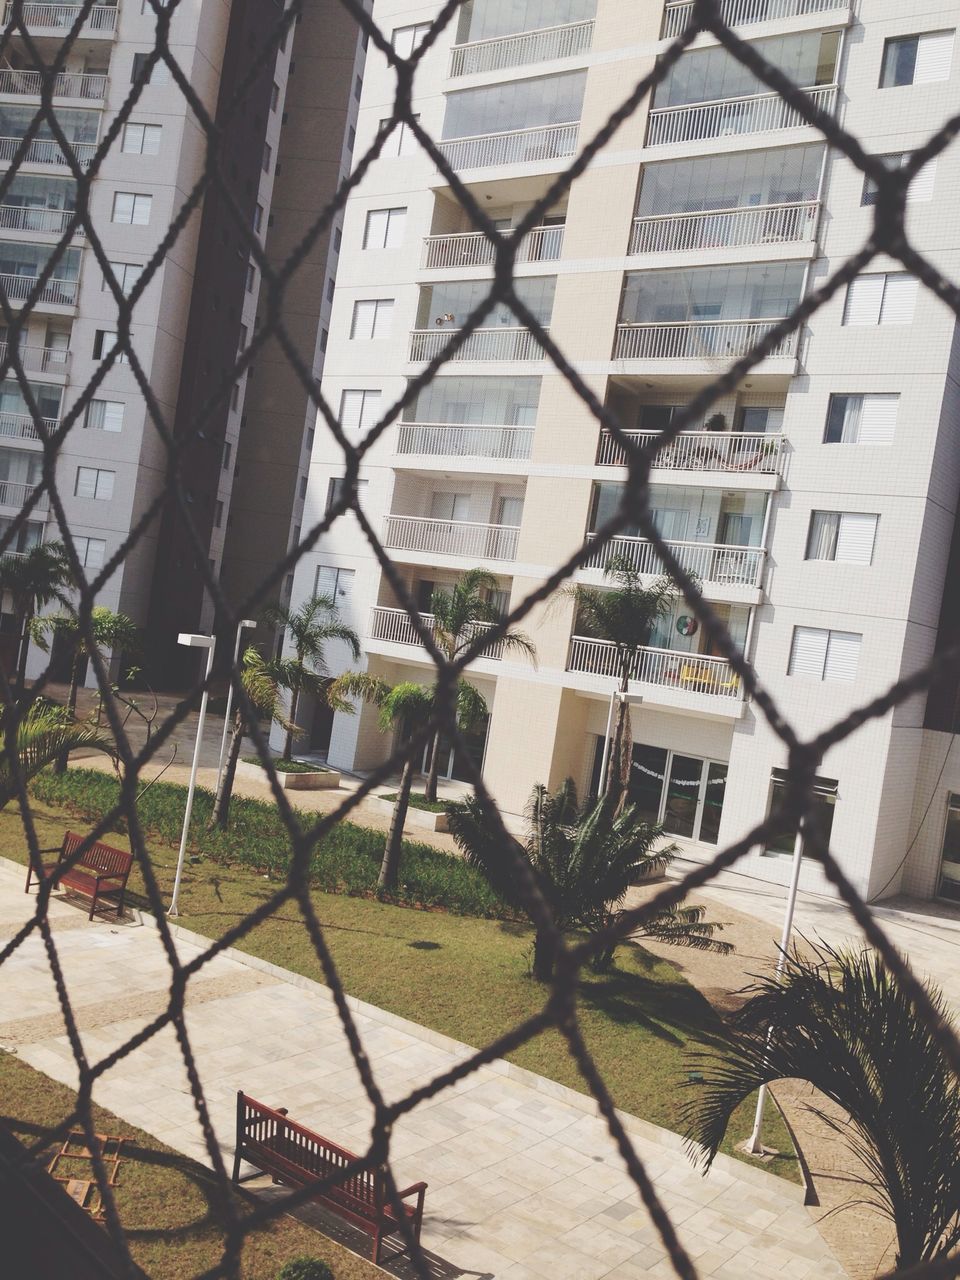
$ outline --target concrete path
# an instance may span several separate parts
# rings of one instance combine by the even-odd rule
[[[398,1178],[429,1182],[423,1242],[442,1277],[469,1275],[489,1280],[593,1280],[674,1274],[591,1100],[504,1063],[493,1063],[402,1119],[395,1129],[392,1149]],[[270,966],[225,955],[206,965],[188,987],[187,1024],[224,1157],[231,1157],[236,1089],[289,1109],[296,1119],[357,1150],[365,1147],[371,1114],[327,990]],[[798,1189],[722,1157],[707,1180],[691,1169],[677,1136],[632,1119],[630,1133],[702,1277],[840,1280],[845,1275],[800,1202]],[[51,910],[56,942],[87,1054],[96,1061],[132,1035],[166,1003],[167,969],[156,931],[147,926],[87,921],[80,909],[54,900]],[[187,1155],[206,1161],[180,1052],[168,1028],[117,1064],[96,1087],[96,1101]],[[75,1086],[75,1071],[42,945],[34,935],[0,968],[0,1047],[18,1053],[28,1064],[65,1083]],[[403,1096],[470,1054],[468,1048],[366,1005],[356,1004],[357,1024],[378,1081],[388,1097]],[[0,863],[0,938],[9,939],[31,910],[19,870]],[[197,946],[182,936],[177,945],[184,959],[197,954]],[[388,1266],[397,1275],[412,1274],[400,1258]]]

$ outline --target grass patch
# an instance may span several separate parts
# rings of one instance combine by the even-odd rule
[[[305,773],[330,772],[325,767],[315,764],[309,764],[294,760],[286,761],[280,758],[272,758],[272,765],[278,773]],[[246,763],[263,768],[262,762],[258,756],[245,756],[241,759]]]
[[[533,932],[522,923],[435,911],[413,911],[367,898],[317,892],[311,898],[346,989],[352,995],[473,1046],[483,1046],[543,1008],[545,991],[527,975]],[[723,1024],[706,999],[668,964],[633,944],[618,950],[619,968],[607,976],[583,972],[578,985],[579,1018],[585,1039],[618,1108],[675,1131],[682,1129],[681,1106],[690,1093],[688,1054],[718,1044]],[[244,864],[187,865],[181,888],[182,925],[216,939],[271,895],[274,888]],[[320,982],[324,979],[296,906],[287,905],[243,938],[239,948]],[[586,1088],[561,1036],[547,1031],[509,1055],[509,1060],[584,1093]],[[32,807],[41,846],[59,843],[67,818],[64,811],[39,802]],[[26,847],[18,814],[13,806],[0,813],[0,849],[25,863]],[[163,894],[171,893],[176,860],[176,839],[151,844],[151,859]],[[737,1113],[723,1148],[729,1154],[751,1131],[754,1107],[748,1101]],[[778,1113],[769,1109],[764,1141],[779,1151],[793,1153],[792,1143]],[[796,1158],[792,1154],[772,1161],[771,1170],[799,1182]],[[135,902],[142,891],[142,879],[136,866],[129,882]]]
[[[214,1173],[96,1105],[92,1109],[96,1131],[126,1137],[115,1195],[118,1211],[132,1256],[153,1280],[188,1280],[215,1266],[222,1257],[224,1233],[217,1216],[217,1188]],[[291,1217],[283,1216],[247,1235],[242,1256],[243,1280],[274,1280],[285,1262],[300,1255],[313,1255],[327,1261],[338,1280],[383,1280],[383,1271]],[[28,1147],[55,1129],[74,1109],[74,1091],[36,1071],[16,1057],[0,1051],[0,1120]],[[241,1192],[230,1192],[244,1217],[256,1205],[252,1197]]]
[[[409,807],[433,813],[445,813],[450,802],[438,801],[434,802],[428,801],[423,793],[412,792],[409,797]],[[397,799],[397,793],[381,795],[381,799],[390,803],[395,803]]]

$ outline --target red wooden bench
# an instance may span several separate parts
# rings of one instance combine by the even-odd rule
[[[287,1118],[287,1109],[273,1109],[238,1091],[236,1149],[233,1173],[233,1183],[239,1182],[240,1163],[244,1160],[272,1177],[274,1182],[295,1188],[304,1188],[345,1168],[359,1157]],[[389,1198],[384,1170],[376,1169],[356,1172],[338,1184],[319,1190],[313,1198],[341,1218],[359,1227],[373,1237],[372,1260],[379,1264],[382,1238],[401,1232],[401,1223]],[[415,1203],[403,1206],[406,1219],[416,1240],[420,1240],[426,1183],[418,1182],[398,1192],[401,1200],[416,1196]]]
[[[54,878],[54,883],[91,898],[89,920],[93,917],[99,899],[117,896],[117,918],[122,914],[127,882],[132,864],[132,854],[96,841],[83,853],[75,864],[62,871],[60,866],[77,853],[85,838],[73,832],[67,832],[59,849],[59,856],[56,863],[42,863],[42,879]],[[28,871],[25,892],[29,891],[36,870],[31,862]],[[38,850],[41,854],[58,851],[55,847]]]

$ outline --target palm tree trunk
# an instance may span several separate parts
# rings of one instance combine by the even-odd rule
[[[431,744],[428,772],[425,789],[425,799],[431,803],[437,803],[441,740],[441,731],[438,727]]]
[[[286,733],[282,759],[289,762],[292,758],[295,726],[299,700],[299,690],[292,688],[289,715],[289,724]]]
[[[33,611],[29,609],[21,616],[20,629],[20,639],[17,657],[16,680],[14,693],[18,700],[22,697],[25,686],[27,658],[30,640],[30,623]]]
[[[544,932],[538,929],[534,938],[532,972],[534,978],[539,981],[546,982],[552,980],[554,970],[555,950],[552,939]]]
[[[78,699],[79,675],[81,656],[79,642],[74,653],[71,671],[71,677],[68,695],[67,708],[69,715],[74,719]],[[54,762],[54,774],[61,774],[67,771],[69,751],[62,751]]]
[[[379,890],[392,890],[397,886],[401,858],[403,830],[415,774],[415,767],[412,759],[407,759],[404,764],[398,793],[387,837],[377,886]]]
[[[623,758],[625,725],[628,712],[628,705],[626,699],[629,683],[629,655],[623,661],[613,743],[609,755],[604,791],[604,797],[619,806],[625,789],[624,768]]]
[[[243,714],[238,711],[236,715],[224,768],[207,829],[212,831],[215,827],[224,830],[228,827],[230,806],[236,771],[241,749],[245,726]]]

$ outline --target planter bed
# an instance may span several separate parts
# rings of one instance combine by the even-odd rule
[[[449,830],[447,813],[443,811],[435,812],[417,808],[410,804],[407,811],[404,829],[412,827],[438,832],[445,832]],[[380,811],[388,815],[392,815],[394,808],[394,801],[383,796],[375,796],[372,801]]]
[[[300,771],[286,772],[278,770],[277,775],[280,786],[286,790],[301,790],[334,789],[340,787],[341,773],[330,769],[323,769],[309,772]],[[237,776],[244,777],[258,781],[269,782],[268,772],[259,765],[240,760],[237,765]]]

